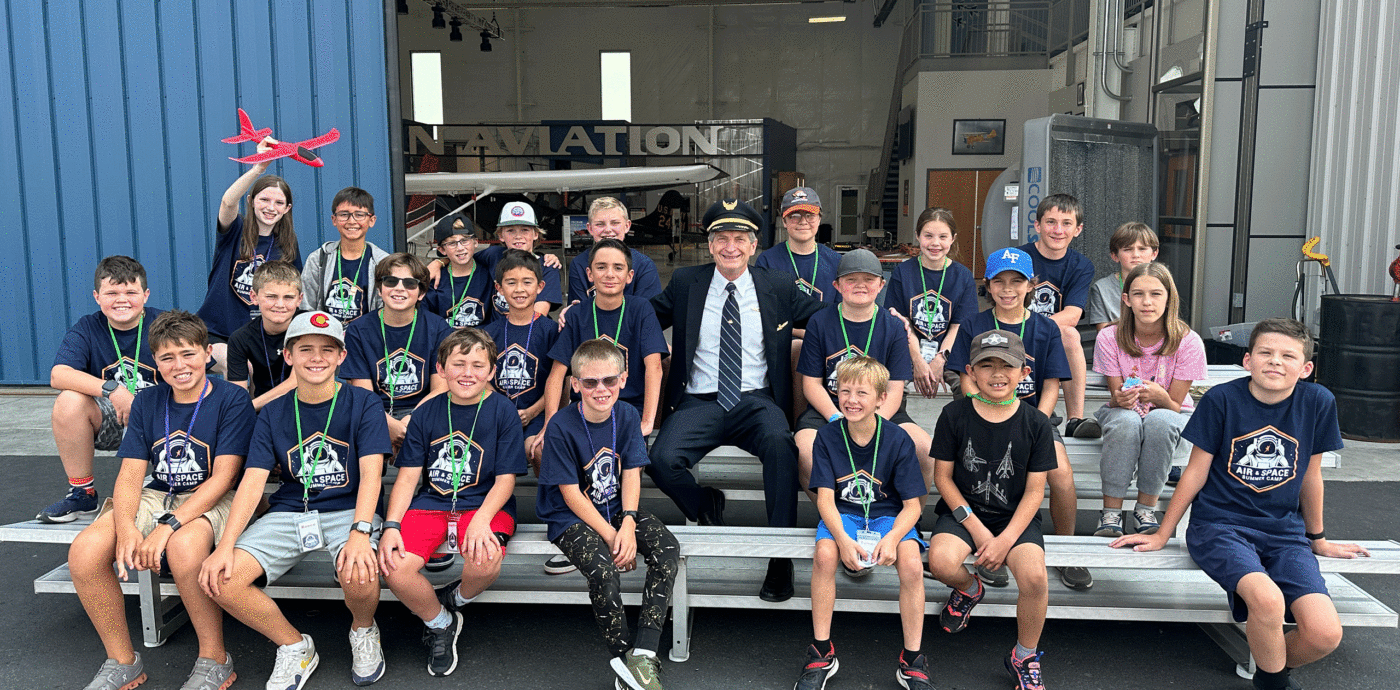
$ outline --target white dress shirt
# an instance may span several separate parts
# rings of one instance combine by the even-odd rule
[[[728,296],[725,286],[730,282],[716,269],[708,289],[691,373],[686,391],[692,394],[717,393],[722,311]],[[761,315],[755,287],[751,272],[746,270],[741,276],[733,281],[736,287],[735,296],[740,315],[742,360],[741,367],[741,391],[767,389],[767,383]]]

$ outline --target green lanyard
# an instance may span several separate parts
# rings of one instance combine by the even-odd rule
[[[144,311],[138,319],[138,336],[133,357],[133,362],[130,369],[122,365],[122,354],[109,320],[107,325],[116,356],[116,363],[118,370],[124,374],[125,381],[124,385],[133,396],[137,389],[137,381],[139,369],[139,358],[144,326]]]
[[[814,264],[811,283],[807,286],[798,285],[807,294],[812,294],[812,289],[816,286],[820,260],[820,253],[819,248],[814,251]],[[794,271],[800,283],[802,277],[795,262],[795,258],[791,248],[790,241],[784,243]]]
[[[869,323],[870,325],[863,355],[870,356],[870,349],[876,324],[876,318],[879,314],[878,308],[872,315]],[[840,323],[846,350],[849,353],[851,346],[847,333],[844,316],[844,302],[838,305],[838,319]]]
[[[916,257],[923,290],[922,294],[926,297],[921,301],[930,329],[932,328],[933,318],[933,312],[929,311],[927,300],[928,288],[923,266],[921,260]],[[945,255],[943,265],[941,270],[940,280],[936,293],[941,299],[944,283],[947,276],[950,258]]]
[[[448,442],[449,456],[452,460],[452,491],[451,512],[456,514],[456,506],[461,477],[466,460],[457,457],[455,453],[451,453],[451,449],[454,442],[455,433],[452,414],[452,402],[449,394],[447,405],[447,415],[449,431]],[[465,454],[470,455],[472,441],[483,401],[487,391],[483,388],[477,403],[472,425],[467,440]]]
[[[862,497],[861,505],[863,509],[866,529],[869,529],[869,516],[870,506],[874,499],[874,478],[878,461],[878,453],[883,428],[879,415],[875,413],[876,425],[876,432],[874,438],[874,446],[872,452],[872,461],[870,473],[871,479],[869,486],[870,492]],[[854,460],[854,456],[850,446],[849,420],[844,420],[843,425],[843,440],[845,444],[852,471],[852,481],[856,481],[856,477],[858,473]]]
[[[305,458],[299,450],[302,472],[299,477],[303,485],[303,498],[304,512],[309,511],[309,482],[314,478],[321,459],[325,454],[328,444],[328,434],[338,398],[339,385],[337,382],[334,387],[331,403],[321,440],[310,453],[312,457],[311,472],[305,472],[306,466]],[[294,393],[294,412],[299,444],[304,444],[307,440],[303,435],[299,407],[299,397]]]
[[[394,372],[387,347],[387,338],[384,317],[384,310],[380,309],[379,318],[381,330],[381,337],[384,349],[385,372],[387,391],[390,400],[389,415],[393,415],[395,400],[395,386],[397,377]],[[410,350],[416,328],[418,313],[415,307],[414,317],[411,323],[409,336],[404,348],[406,359]]]
[[[342,252],[338,245],[337,250],[337,282],[343,279],[343,273],[341,265]],[[353,283],[358,284],[358,279],[365,263],[364,258],[366,257],[362,254],[360,262],[352,279]],[[352,298],[348,298],[342,299],[342,309],[348,313],[351,306]]]
[[[983,396],[979,393],[972,393],[967,395],[990,405],[999,406],[1004,406],[1009,405],[1020,399],[1015,396],[1005,401],[1000,402],[991,400]]]
[[[627,302],[625,295],[620,309],[615,337],[613,341],[615,345],[620,345],[620,333],[622,328]],[[592,307],[594,326],[595,339],[600,338],[599,331],[598,313],[595,297]]]
[[[455,314],[460,310],[466,301],[477,262],[473,261],[472,267],[465,278],[465,285],[462,294],[458,296],[455,289],[455,280],[452,275],[450,265],[448,269],[449,284],[451,296],[454,301],[453,305],[449,309],[447,315],[449,320],[453,319]]]

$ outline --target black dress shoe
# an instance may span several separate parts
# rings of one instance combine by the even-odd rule
[[[723,492],[711,487],[705,487],[706,501],[706,508],[701,511],[697,519],[697,523],[702,526],[724,526],[723,514],[726,500]]]
[[[794,571],[791,559],[783,558],[775,558],[770,560],[766,577],[759,593],[759,597],[764,601],[775,603],[786,601],[794,595]]]

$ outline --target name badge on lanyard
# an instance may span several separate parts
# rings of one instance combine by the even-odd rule
[[[305,553],[325,547],[325,541],[319,516],[319,511],[312,511],[298,514],[295,520],[298,536],[300,552]]]

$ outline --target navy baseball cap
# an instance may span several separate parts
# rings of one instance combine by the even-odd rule
[[[454,235],[462,235],[474,237],[474,227],[472,221],[460,212],[451,214],[437,221],[434,230],[434,241],[438,244]],[[456,229],[455,224],[460,221],[464,226]]]
[[[1033,280],[1034,270],[1031,257],[1025,252],[1017,248],[1009,247],[998,251],[989,256],[986,261],[984,278],[990,279],[1005,271],[1015,271],[1025,276],[1029,280]]]
[[[819,197],[814,189],[807,187],[798,187],[785,192],[780,208],[782,217],[795,212],[808,212],[816,214],[821,214],[821,203]]]

